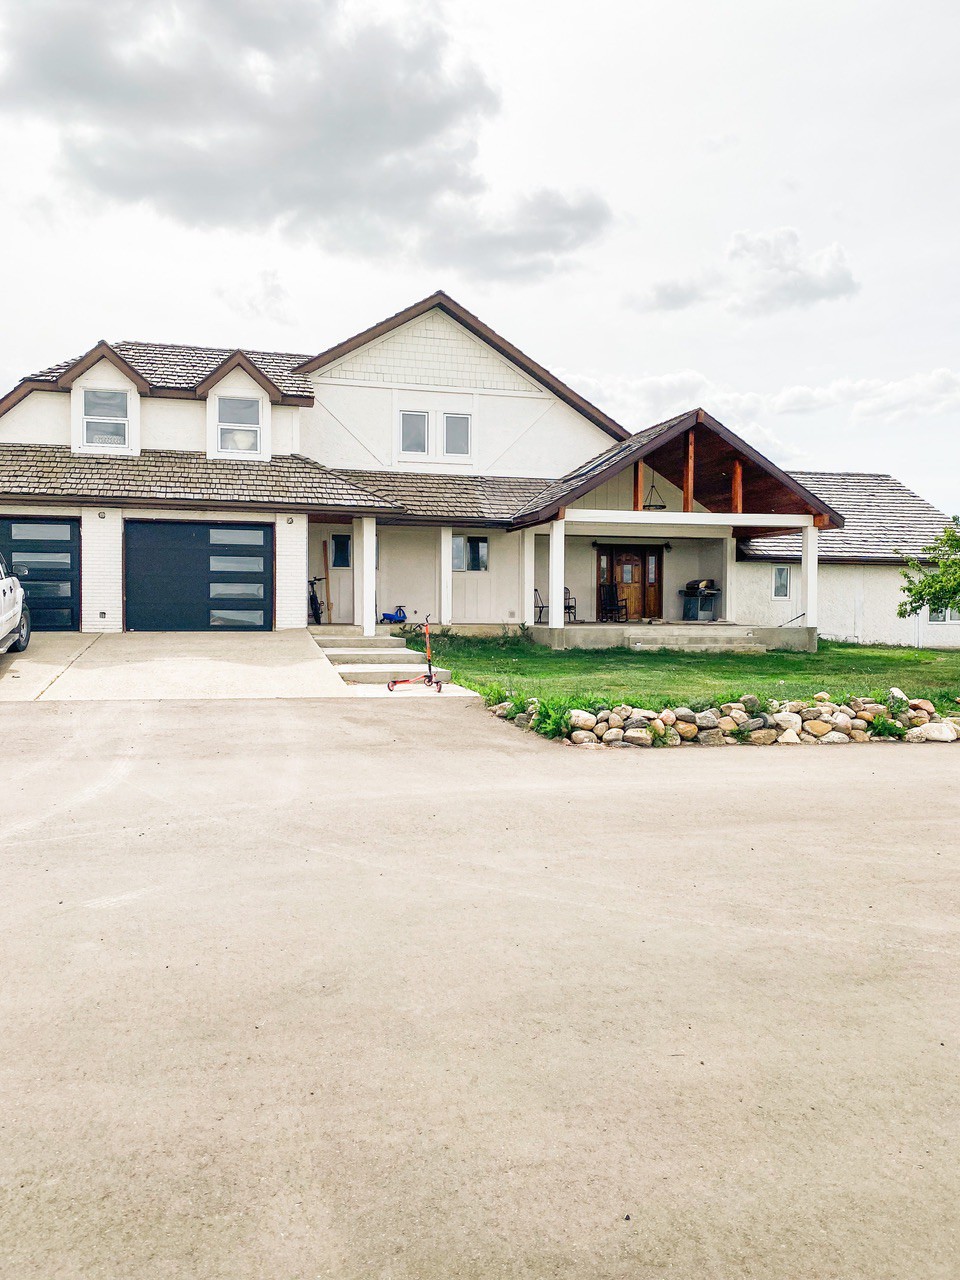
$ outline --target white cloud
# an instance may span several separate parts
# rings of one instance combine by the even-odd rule
[[[943,368],[894,380],[866,379],[838,379],[820,386],[794,385],[772,392],[739,391],[715,381],[695,369],[681,369],[668,374],[633,377],[609,377],[571,373],[565,377],[576,388],[629,429],[638,430],[691,408],[702,407],[780,464],[785,466],[828,465],[822,456],[812,457],[806,439],[790,439],[796,431],[791,419],[798,415],[830,414],[856,431],[898,427],[929,418],[960,414],[960,372]],[[866,469],[877,467],[872,457]]]
[[[541,277],[566,265],[572,253],[603,232],[612,216],[605,202],[596,195],[572,198],[554,190],[499,194],[495,209],[479,164],[478,131],[501,112],[500,96],[468,52],[458,52],[436,9],[408,0],[382,16],[338,0],[74,0],[0,0],[0,114],[17,121],[52,126],[64,192],[90,194],[97,202],[149,207],[190,228],[261,232],[274,227],[299,241],[313,240],[328,250],[449,265],[485,277]]]
[[[718,301],[729,311],[748,316],[759,316],[852,296],[861,288],[853,274],[845,249],[837,242],[810,253],[804,252],[796,228],[782,227],[769,232],[758,233],[743,231],[734,233],[721,263],[692,276],[655,282],[646,294],[629,300],[636,309],[648,311],[677,310],[708,301]]]

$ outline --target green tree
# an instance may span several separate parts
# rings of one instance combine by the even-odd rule
[[[954,516],[941,535],[933,542],[922,549],[923,562],[918,558],[906,557],[906,568],[902,575],[906,583],[902,589],[904,597],[898,607],[898,616],[905,617],[919,613],[925,606],[934,612],[960,608],[960,517]]]

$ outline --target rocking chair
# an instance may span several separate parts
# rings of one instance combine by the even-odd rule
[[[628,622],[626,602],[621,598],[617,583],[610,584],[601,584],[599,588],[599,597],[598,622]]]

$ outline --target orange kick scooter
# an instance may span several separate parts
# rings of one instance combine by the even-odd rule
[[[390,680],[387,685],[388,690],[392,692],[398,685],[410,683],[422,683],[428,687],[433,686],[438,694],[443,688],[441,680],[435,677],[432,666],[432,661],[430,637],[429,615],[425,616],[424,624],[417,624],[417,630],[423,630],[426,642],[427,673],[413,678]]]

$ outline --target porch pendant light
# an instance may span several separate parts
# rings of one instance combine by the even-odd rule
[[[643,504],[643,510],[658,511],[666,510],[666,504],[656,487],[652,477],[650,487]]]

